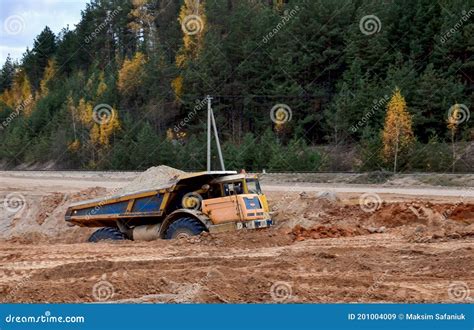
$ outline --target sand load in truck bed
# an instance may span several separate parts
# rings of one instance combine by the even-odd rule
[[[142,173],[138,176],[131,182],[127,185],[118,191],[119,194],[125,194],[137,191],[147,190],[151,190],[165,185],[176,179],[180,175],[184,174],[185,172],[174,168],[163,165],[159,166],[151,167]]]

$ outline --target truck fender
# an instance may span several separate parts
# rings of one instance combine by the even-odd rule
[[[190,209],[179,209],[174,211],[166,217],[162,223],[160,230],[160,237],[164,238],[166,231],[171,223],[176,220],[183,217],[192,217],[202,222],[207,229],[212,223],[208,216],[198,210]]]

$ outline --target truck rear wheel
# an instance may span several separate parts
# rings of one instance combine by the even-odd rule
[[[88,242],[97,242],[107,240],[124,240],[125,238],[124,234],[119,230],[116,228],[109,227],[105,227],[99,229],[92,234],[88,240]]]
[[[172,239],[180,237],[193,236],[198,235],[204,231],[206,231],[206,228],[202,222],[196,219],[189,217],[181,218],[171,223],[171,224],[166,231],[165,238],[168,239]]]

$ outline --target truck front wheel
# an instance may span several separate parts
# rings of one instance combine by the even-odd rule
[[[206,228],[202,222],[196,219],[188,217],[184,217],[186,218],[181,218],[171,223],[171,224],[166,231],[165,238],[168,239],[172,239],[180,237],[193,236],[198,235],[204,231],[206,231]]]
[[[91,242],[96,242],[108,240],[123,240],[125,239],[124,234],[120,232],[121,231],[116,228],[108,227],[103,227],[105,228],[101,228],[96,231],[89,237],[88,241]]]

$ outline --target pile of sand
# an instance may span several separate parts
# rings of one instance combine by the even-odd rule
[[[269,203],[275,212],[274,217],[278,228],[282,229],[296,240],[351,236],[388,232],[392,234],[400,235],[410,241],[417,242],[460,238],[474,235],[474,205],[467,203],[441,203],[435,204],[424,201],[403,202],[395,203],[381,203],[377,209],[371,212],[366,212],[356,203],[346,204],[336,200],[332,201],[313,194],[300,194],[296,193],[274,193]]]
[[[0,208],[0,215],[3,219],[0,229],[0,239],[7,239],[27,243],[31,243],[43,241],[56,242],[69,242],[69,243],[85,241],[92,231],[86,228],[74,227],[69,226],[64,217],[67,209],[70,204],[78,201],[99,197],[106,194],[106,188],[96,187],[82,190],[76,193],[71,194],[55,193],[41,196],[31,195],[25,196],[25,204],[18,212],[12,213]]]
[[[307,229],[298,225],[292,229],[290,233],[295,241],[301,241],[309,238],[313,239],[330,238],[347,237],[368,234],[368,231],[360,228],[354,228],[338,226],[327,226],[321,225],[312,227]]]
[[[152,189],[169,184],[169,183],[174,181],[180,175],[186,172],[164,165],[149,168],[138,176],[130,183],[124,187],[118,192],[123,193],[129,193],[137,191]]]

